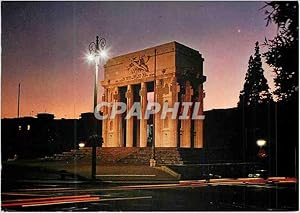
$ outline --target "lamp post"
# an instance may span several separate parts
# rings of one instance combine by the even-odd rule
[[[96,109],[97,103],[98,79],[98,73],[100,61],[101,57],[103,60],[106,56],[106,53],[104,49],[104,48],[106,44],[106,40],[103,38],[99,38],[99,36],[96,36],[96,42],[91,42],[89,45],[89,54],[87,57],[88,60],[95,63],[95,67],[94,96],[94,100],[93,111]],[[97,135],[98,123],[96,119],[94,128],[93,135],[91,135],[89,139],[90,139],[92,147],[92,161],[91,176],[94,181],[96,178],[96,150],[97,144],[99,141],[99,136]]]
[[[259,152],[258,150],[257,156],[260,160],[262,164],[263,167],[264,168],[259,171],[263,173],[261,174],[264,179],[267,178],[268,173],[267,175],[266,171],[268,170],[264,170],[267,168],[266,162],[267,164],[266,160],[268,156],[267,152],[265,151],[263,147],[266,146],[267,142],[266,140],[262,139],[258,139],[256,142],[256,143],[259,148]]]

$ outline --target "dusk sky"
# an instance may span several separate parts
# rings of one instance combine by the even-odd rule
[[[112,57],[172,41],[176,41],[199,51],[204,58],[204,73],[207,77],[207,81],[204,85],[206,96],[204,100],[204,110],[235,107],[238,101],[239,93],[242,89],[250,55],[254,53],[255,41],[263,42],[265,37],[272,39],[277,31],[275,26],[266,27],[264,10],[258,10],[264,6],[264,2],[16,2],[2,2],[2,36],[1,97],[2,117],[17,117],[17,91],[19,81],[22,87],[21,100],[21,116],[35,115],[40,112],[54,113],[57,118],[78,118],[81,112],[92,111],[93,101],[93,87],[94,67],[85,62],[84,55],[87,51],[89,43],[95,40],[96,34],[105,37]],[[272,71],[264,64],[265,72],[269,84],[273,89]],[[261,46],[261,52],[267,50]]]

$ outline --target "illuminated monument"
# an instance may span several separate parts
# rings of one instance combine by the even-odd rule
[[[203,115],[203,97],[204,99],[203,84],[207,78],[203,74],[203,62],[204,60],[199,52],[176,42],[172,42],[116,57],[111,59],[106,63],[104,73],[104,79],[101,83],[105,90],[101,101],[110,103],[119,102],[123,102],[127,104],[127,112],[135,102],[140,102],[141,110],[143,114],[146,110],[147,102],[155,100],[162,106],[166,102],[171,109],[175,102],[200,102],[198,115]],[[149,119],[132,117],[129,119],[125,119],[126,112],[118,115],[113,119],[109,119],[103,120],[102,133],[104,142],[103,147],[146,147],[152,146],[153,125],[155,129],[155,147],[170,147],[199,148],[203,148],[203,119],[192,120],[191,117],[192,110],[188,111],[190,119],[182,120],[178,119],[182,107],[179,107],[179,113],[175,119],[171,119],[171,113],[167,113],[166,119],[160,119],[161,111],[153,116],[156,117]],[[103,113],[108,116],[111,112],[111,108],[104,108]],[[155,84],[156,90],[153,89]]]

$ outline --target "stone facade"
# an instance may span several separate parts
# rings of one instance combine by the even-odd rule
[[[144,114],[147,105],[149,92],[154,93],[154,98],[162,107],[165,102],[169,107],[173,107],[175,102],[182,102],[186,101],[195,102],[200,102],[200,107],[197,115],[203,115],[203,97],[204,99],[203,84],[207,78],[203,74],[203,62],[204,60],[199,52],[176,42],[172,42],[120,56],[111,59],[106,63],[104,73],[104,79],[101,83],[104,88],[104,94],[101,101],[110,102],[123,102],[127,104],[127,112],[135,102],[140,102],[141,106],[142,116],[140,120],[133,116],[129,119],[124,119],[126,113],[117,116],[113,119],[109,119],[103,120],[103,133],[104,147],[144,147],[151,146],[151,132],[155,131],[155,147],[170,147],[203,148],[203,120],[194,120],[190,119],[182,120],[178,119],[179,115],[176,115],[177,119],[171,119],[172,114],[168,112],[165,119],[160,119],[161,111],[155,115],[153,119],[145,119]],[[103,114],[108,116],[111,112],[111,108],[104,108]],[[152,121],[155,122],[155,130],[151,129],[153,125]],[[191,110],[188,111],[191,119]]]

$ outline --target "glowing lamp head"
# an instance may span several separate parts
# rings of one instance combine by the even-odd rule
[[[85,143],[79,143],[79,148],[84,148],[85,147]]]
[[[266,140],[262,139],[258,139],[256,142],[256,144],[260,147],[262,147],[266,145]]]
[[[101,50],[99,53],[101,59],[105,59],[103,60],[107,59],[108,55],[107,51],[105,50]]]
[[[88,54],[87,53],[86,58],[88,62],[93,62],[95,60],[95,56],[92,54]]]

